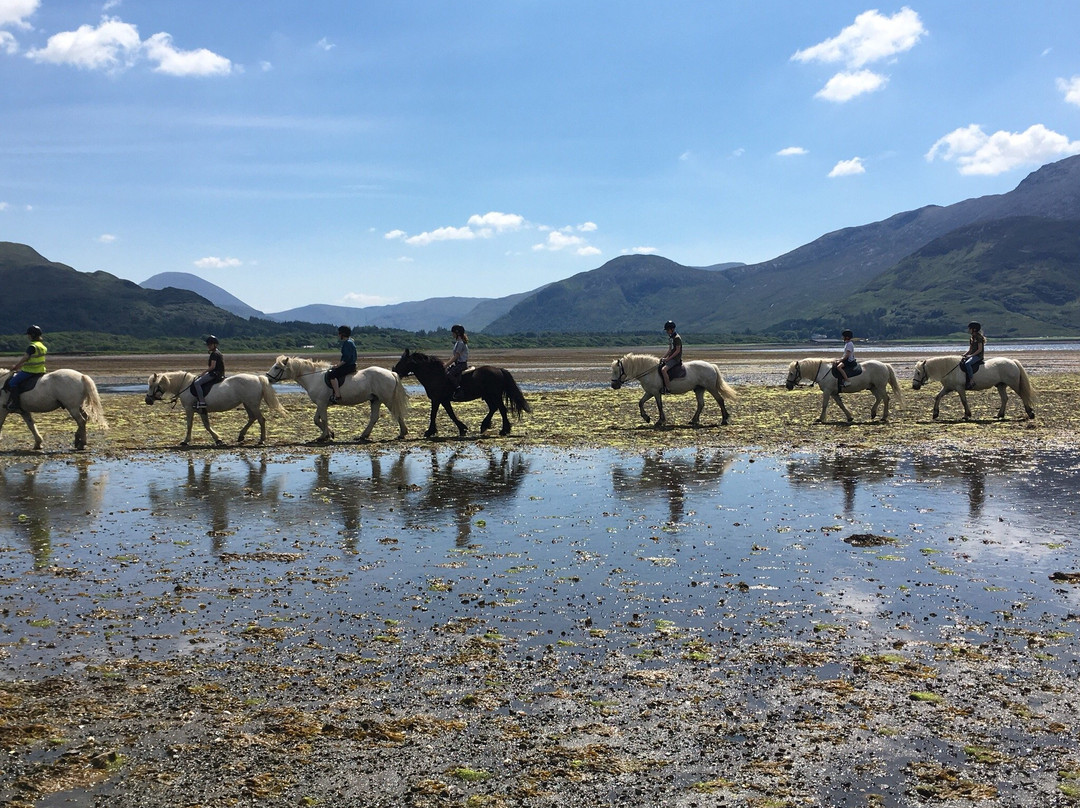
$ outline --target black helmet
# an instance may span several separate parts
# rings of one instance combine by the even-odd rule
[[[206,338],[205,342],[207,345],[214,344],[218,344],[219,342],[218,338],[211,334]]]
[[[32,325],[27,328],[26,334],[35,339],[39,338],[43,335],[42,329],[36,325]]]
[[[842,337],[845,339],[853,339],[853,332],[849,329],[845,329],[842,333]]]
[[[974,329],[981,332],[981,322],[973,321],[968,324],[967,328],[970,330]]]
[[[466,329],[460,324],[453,324],[450,330],[452,334],[464,334]]]
[[[341,325],[338,329],[337,333],[346,337],[351,337],[351,328],[346,325]]]
[[[664,325],[664,330],[675,330],[676,326],[673,321],[669,320]]]

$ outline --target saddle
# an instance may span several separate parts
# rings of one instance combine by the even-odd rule
[[[685,377],[687,372],[684,363],[680,362],[676,365],[668,368],[668,376],[670,380],[674,380]],[[658,374],[660,371],[658,365]],[[661,380],[663,378],[661,374]]]
[[[224,379],[212,379],[208,385],[205,388],[204,394],[208,394],[212,388],[222,381]],[[198,400],[198,395],[195,390],[195,383],[194,379],[187,389],[190,394]],[[196,380],[199,378],[197,375]]]
[[[18,389],[13,389],[10,385],[11,377],[4,383],[3,388],[19,395],[24,394],[34,389],[44,374],[31,374],[16,386]]]
[[[862,374],[863,370],[861,366],[857,362],[850,367],[845,367],[845,371],[849,379]],[[834,366],[831,371],[832,375],[838,380],[843,378],[840,374],[838,368]]]

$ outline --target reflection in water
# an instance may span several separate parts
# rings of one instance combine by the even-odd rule
[[[430,449],[429,475],[425,485],[408,486],[406,525],[426,527],[447,511],[452,513],[457,529],[456,544],[461,547],[469,543],[472,527],[472,517],[489,503],[502,499],[513,499],[529,471],[529,462],[519,451],[494,451],[488,447],[483,452],[487,463],[477,469],[472,462],[474,458],[464,451],[455,451],[440,462],[438,450]],[[466,468],[458,468],[462,462]]]
[[[73,531],[85,525],[87,514],[98,511],[102,503],[108,477],[107,472],[90,473],[90,463],[77,463],[74,479],[69,479],[66,473],[70,468],[61,469],[59,473],[47,473],[44,462],[28,466],[22,465],[0,468],[0,500],[3,504],[5,525],[16,535],[22,537],[33,555],[35,569],[46,567],[51,563],[53,531]]]
[[[213,539],[213,551],[218,554],[226,550],[223,539],[236,531],[232,521],[241,522],[248,514],[230,517],[231,511],[242,509],[245,502],[264,500],[277,500],[281,481],[275,478],[268,487],[266,479],[268,464],[267,456],[263,453],[257,461],[245,456],[233,459],[227,466],[207,456],[199,462],[193,457],[188,458],[186,480],[179,486],[163,485],[150,481],[148,495],[153,510],[175,510],[177,505],[187,511],[196,510],[200,512],[196,518],[205,525],[207,535]]]
[[[331,455],[319,455],[314,460],[315,480],[311,489],[312,500],[322,502],[333,511],[333,519],[342,523],[341,534],[345,542],[345,550],[355,553],[362,525],[361,513],[365,503],[374,503],[382,510],[387,502],[395,501],[407,484],[406,460],[407,452],[402,450],[384,467],[383,458],[377,451],[370,454],[370,477],[355,469],[331,468]]]
[[[1010,474],[1026,467],[1029,461],[1018,455],[997,453],[945,455],[922,455],[909,459],[903,459],[881,452],[864,452],[857,455],[792,459],[787,464],[789,482],[796,488],[826,484],[835,484],[843,491],[845,515],[851,516],[854,510],[856,489],[860,484],[866,486],[892,479],[905,482],[948,481],[961,480],[968,501],[969,516],[973,518],[981,516],[986,497],[987,475]]]
[[[633,471],[614,463],[611,468],[613,488],[617,495],[626,498],[637,495],[650,495],[658,493],[664,496],[668,501],[670,525],[681,523],[685,517],[685,504],[688,489],[708,481],[718,480],[733,464],[736,456],[720,452],[710,452],[699,448],[692,457],[681,453],[665,457],[663,451],[651,452],[644,455],[640,470]]]

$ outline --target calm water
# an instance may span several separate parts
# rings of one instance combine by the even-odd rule
[[[1076,506],[1080,455],[1065,453],[917,458],[874,453],[837,458],[684,450],[630,455],[612,451],[503,450],[453,449],[349,450],[316,455],[237,454],[33,461],[0,470],[0,602],[6,626],[21,642],[8,644],[0,665],[21,669],[21,676],[115,656],[167,657],[188,653],[211,654],[237,640],[238,628],[351,618],[376,629],[388,619],[418,632],[468,613],[500,620],[521,654],[561,637],[581,643],[581,654],[605,650],[584,628],[619,629],[669,620],[719,641],[767,631],[789,637],[805,636],[822,624],[843,625],[856,645],[894,636],[935,639],[944,631],[977,639],[1004,623],[1040,632],[1080,609],[1080,586],[1054,583],[1052,572],[1080,570]],[[862,548],[844,541],[857,533],[891,537],[894,544]],[[1059,648],[1058,665],[1076,667],[1076,639]],[[114,631],[89,618],[106,608]],[[355,624],[339,640],[352,643]]]

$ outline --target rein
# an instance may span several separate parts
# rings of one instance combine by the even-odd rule
[[[620,375],[620,383],[625,380],[639,380],[643,378],[656,370],[656,368],[652,367],[648,368],[643,372],[633,376],[628,376],[621,358],[615,361],[619,367]]]

